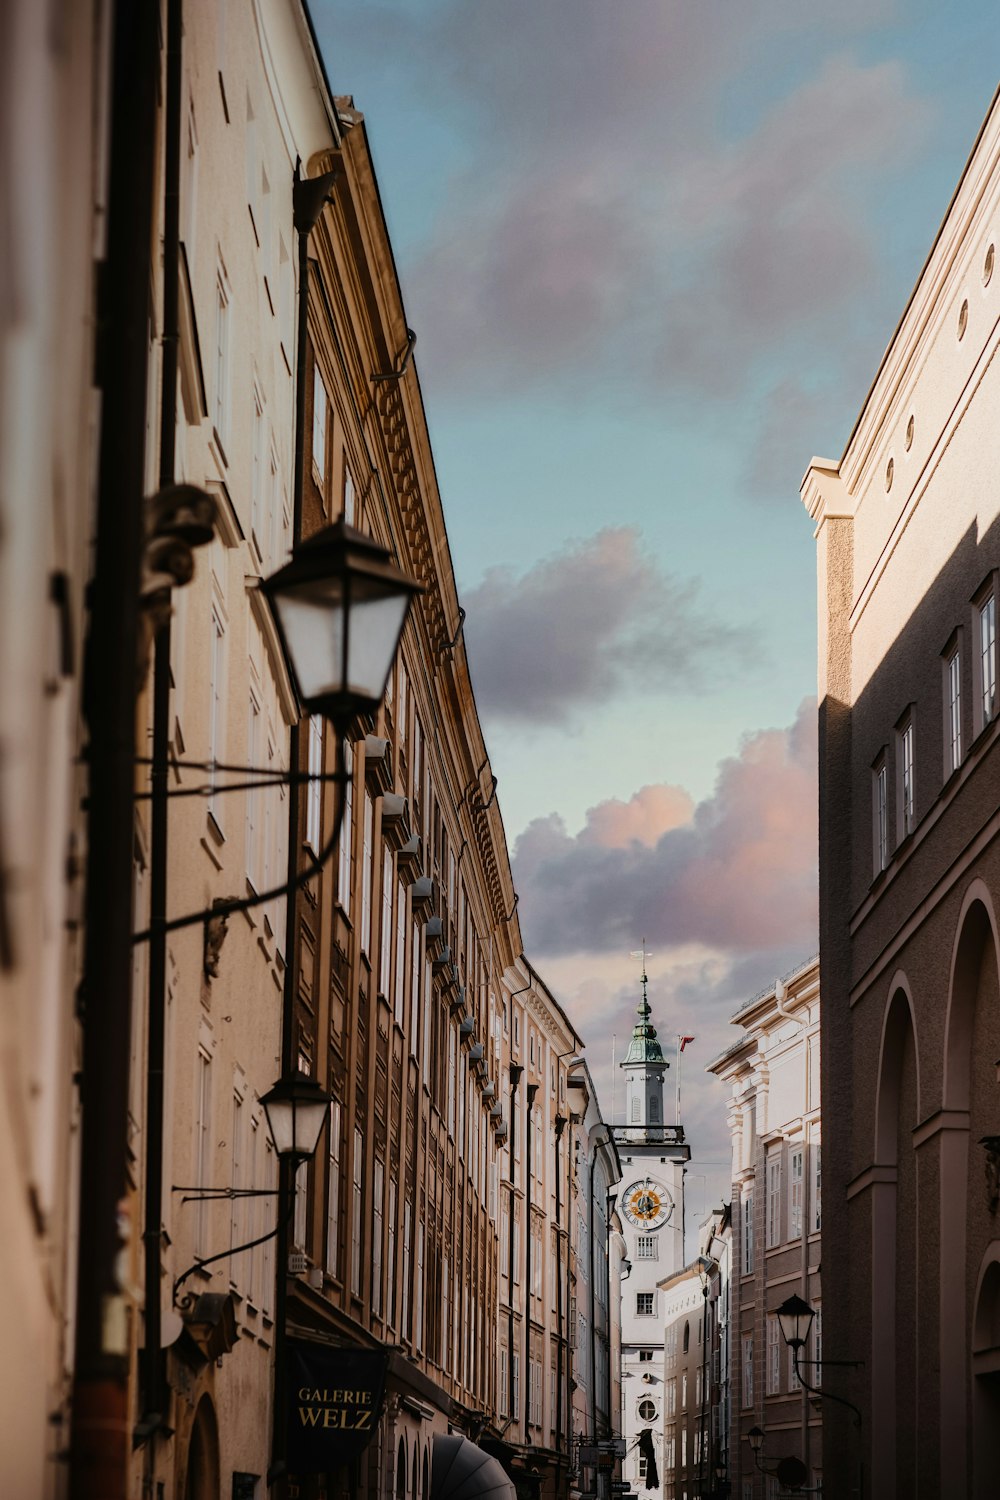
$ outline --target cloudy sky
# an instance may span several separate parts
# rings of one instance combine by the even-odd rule
[[[815,950],[815,556],[797,485],[812,454],[838,456],[940,221],[997,83],[1000,8],[991,0],[457,0],[311,0],[332,83],[364,112],[405,295],[457,571],[475,683],[511,846],[526,950],[575,1018],[610,1115],[613,1036],[619,1049],[631,1026],[639,968],[628,956],[646,938],[654,1018],[665,1041],[681,1030],[698,1038],[684,1054],[684,1117],[693,1150],[689,1205],[693,1215],[726,1189],[725,1098],[703,1065],[737,1035],[727,1022],[739,1003]]]

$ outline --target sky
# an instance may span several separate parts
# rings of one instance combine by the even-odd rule
[[[653,1018],[668,1053],[678,1032],[697,1037],[683,1055],[682,1117],[691,1146],[688,1224],[730,1193],[726,1092],[704,1066],[738,1036],[729,1019],[746,1000],[816,951],[815,541],[797,490],[811,455],[838,458],[931,244],[998,82],[1000,7],[988,0],[511,0],[311,0],[332,87],[363,110],[411,327],[466,627],[466,643],[512,857],[525,950],[583,1034],[606,1117],[622,1115],[623,1085],[612,1066],[633,1026],[640,966],[629,954],[646,943]],[[668,1075],[668,1121],[672,1116],[676,1066]]]

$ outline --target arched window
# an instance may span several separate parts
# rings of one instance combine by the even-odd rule
[[[397,1457],[396,1490],[397,1500],[406,1500],[406,1470],[407,1466],[405,1441],[401,1438],[399,1443]]]
[[[684,1326],[682,1352],[686,1354],[689,1350],[690,1324],[686,1321]]]

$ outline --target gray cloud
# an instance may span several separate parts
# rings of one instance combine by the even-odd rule
[[[718,952],[751,954],[781,947],[808,951],[815,941],[817,913],[816,743],[815,702],[807,699],[789,729],[761,731],[746,737],[736,755],[722,762],[713,794],[697,806],[689,823],[667,827],[653,846],[638,840],[610,845],[591,836],[588,827],[572,836],[556,813],[531,822],[516,842],[513,863],[515,883],[521,896],[522,927],[528,952],[564,954],[629,949],[640,932],[656,947],[698,943]]]
[[[510,567],[494,567],[464,598],[468,613],[466,635],[476,692],[484,717],[537,725],[566,724],[578,710],[593,706],[641,684],[658,690],[699,690],[718,681],[721,666],[735,671],[749,662],[755,641],[752,626],[738,631],[714,618],[698,599],[698,583],[672,578],[641,554],[637,530],[611,527],[544,559],[518,577]]]

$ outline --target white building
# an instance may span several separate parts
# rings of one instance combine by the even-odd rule
[[[663,1429],[662,1384],[664,1364],[664,1322],[658,1283],[683,1265],[684,1208],[683,1193],[684,1169],[690,1155],[681,1124],[664,1125],[664,1083],[667,1063],[652,1023],[644,973],[636,1026],[622,1065],[626,1075],[626,1123],[614,1129],[623,1173],[619,1208],[631,1272],[622,1290],[622,1435],[627,1445],[622,1477],[640,1494],[663,1496]],[[655,1384],[642,1378],[652,1373]]]

